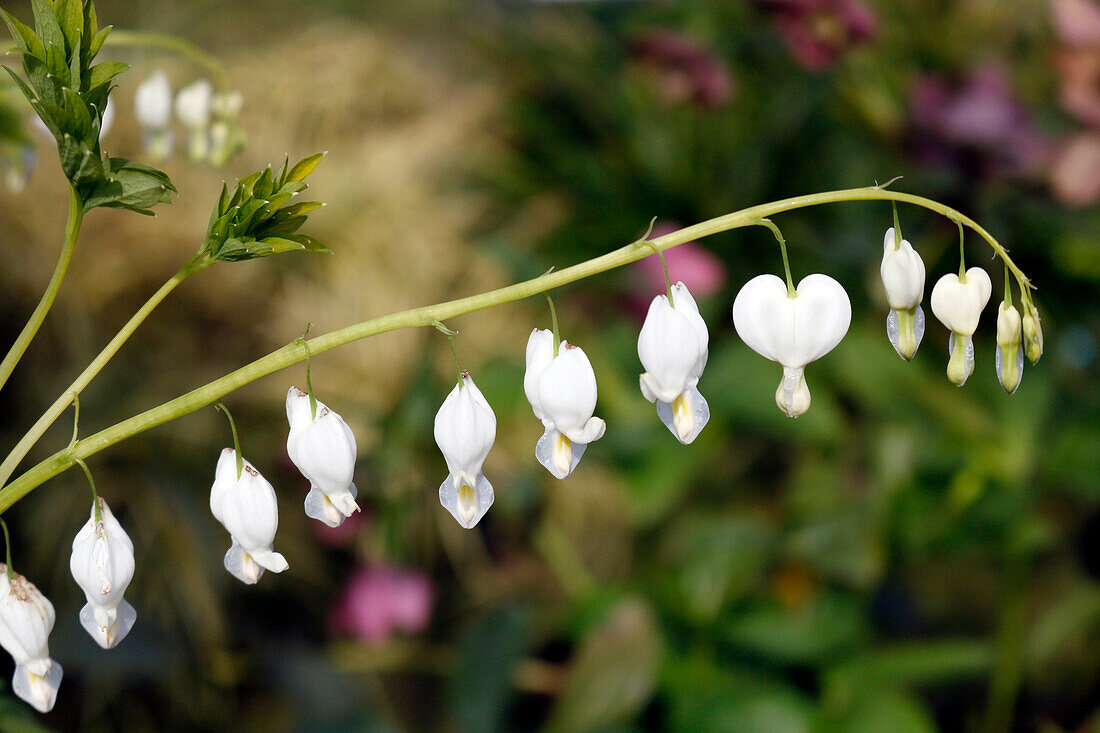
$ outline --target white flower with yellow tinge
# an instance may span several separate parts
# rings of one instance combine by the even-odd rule
[[[640,375],[639,382],[642,394],[649,401],[656,404],[659,418],[682,444],[692,443],[709,419],[709,406],[696,386],[708,359],[709,332],[689,289],[680,281],[672,289],[672,303],[666,294],[657,295],[652,301],[638,338],[638,355],[645,371]]]
[[[888,336],[897,353],[906,360],[910,360],[915,354],[925,331],[925,316],[920,304],[923,299],[926,272],[923,260],[906,239],[898,242],[894,227],[887,230],[884,240],[884,251],[880,272],[888,304],[891,310],[887,320],[887,330]]]
[[[1002,301],[998,309],[997,332],[997,346],[995,366],[999,382],[1008,394],[1013,394],[1021,383],[1024,358],[1021,316],[1015,307]]]
[[[962,277],[954,273],[942,276],[934,286],[931,296],[931,304],[934,315],[952,332],[949,342],[950,358],[947,370],[949,380],[961,387],[973,371],[974,351],[972,336],[977,328],[981,313],[991,296],[992,286],[989,276],[981,267],[970,267]]]
[[[134,104],[135,117],[143,130],[145,149],[158,162],[167,159],[172,152],[173,138],[171,126],[173,103],[171,86],[167,75],[162,71],[156,71],[139,85],[135,91]]]
[[[87,602],[79,614],[81,625],[103,649],[113,648],[129,633],[136,620],[136,610],[123,597],[135,571],[134,549],[132,542],[103,499],[98,498],[99,517],[94,504],[89,519],[74,538],[70,566],[72,575],[85,594]]]
[[[492,409],[468,373],[463,371],[457,383],[436,414],[434,426],[434,437],[445,459],[449,474],[439,488],[439,501],[464,528],[471,529],[479,522],[494,501],[494,489],[482,472],[482,466],[495,440],[496,430],[496,418]]]
[[[356,442],[350,428],[341,416],[319,401],[315,401],[316,413],[312,410],[309,394],[293,386],[288,391],[286,407],[290,430],[287,442],[288,455],[293,463],[310,482],[311,488],[305,500],[305,514],[332,527],[338,527],[360,507],[356,504],[357,491],[353,478],[357,454]]]
[[[798,417],[808,410],[811,398],[804,376],[805,365],[824,356],[839,344],[847,332],[851,319],[851,303],[842,286],[834,279],[824,274],[812,274],[805,277],[791,294],[783,280],[771,274],[756,276],[742,287],[733,304],[733,317],[735,329],[744,342],[757,353],[783,366],[783,376],[775,395],[777,405],[789,417]]]
[[[205,162],[210,155],[211,150],[210,129],[214,91],[212,84],[203,78],[180,90],[175,101],[175,113],[180,122],[187,130],[188,155],[195,161]]]
[[[537,443],[535,454],[538,461],[557,478],[564,479],[575,469],[588,444],[602,437],[606,426],[603,420],[593,415],[597,398],[596,378],[591,363],[582,349],[565,341],[560,342],[556,356],[554,350],[554,334],[551,330],[533,329],[527,345],[524,389],[535,415],[544,425],[544,433]]]
[[[0,644],[12,657],[16,665],[12,681],[12,690],[21,698],[43,714],[54,707],[57,692],[63,673],[61,666],[49,656],[48,639],[55,622],[55,613],[52,605],[33,584],[17,572],[7,578],[7,565],[0,562]]]
[[[266,569],[278,573],[288,569],[288,563],[281,554],[272,550],[278,523],[278,506],[274,489],[249,461],[242,459],[242,468],[238,476],[236,451],[226,447],[222,452],[217,463],[215,480],[211,488],[210,505],[212,513],[231,535],[232,543],[224,558],[224,565],[230,573],[246,584],[255,584]]]

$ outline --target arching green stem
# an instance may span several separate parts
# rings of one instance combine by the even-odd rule
[[[441,321],[435,320],[432,324],[436,329],[442,333],[448,338],[455,368],[457,383],[461,389],[463,384],[462,371],[457,354],[457,350],[454,338],[458,332],[448,328]]]
[[[0,527],[2,527],[4,533],[6,554],[6,573],[9,584],[13,578],[14,572],[12,566],[11,548],[10,535],[6,521],[2,518],[0,518]]]
[[[219,400],[215,404],[215,409],[219,410],[225,414],[228,419],[231,429],[236,460],[236,468],[238,481],[243,473],[243,457],[241,453],[238,434],[233,417],[227,407]]]
[[[45,291],[24,327],[0,364],[0,388],[2,388],[31,343],[45,319],[57,295],[68,269],[79,233],[84,213],[83,204],[76,192],[70,187],[69,208],[64,240],[57,264]],[[6,475],[0,482],[6,481]]]
[[[959,249],[960,257],[959,280],[961,282],[966,282],[965,252],[964,249],[964,229],[961,221],[956,221],[959,231]]]
[[[228,91],[230,87],[227,72],[217,57],[189,42],[174,36],[156,33],[119,30],[113,30],[108,36],[105,42],[105,46],[158,49],[178,54],[187,58],[202,68],[213,77],[220,92]]]
[[[205,385],[82,439],[74,446],[44,459],[0,490],[0,513],[5,510],[42,483],[73,466],[72,456],[85,458],[121,441],[214,403],[225,395],[258,379],[304,360],[304,350],[289,344]],[[648,247],[635,242],[611,252],[573,266],[492,291],[433,305],[406,310],[367,320],[309,339],[309,351],[315,355],[367,337],[404,328],[434,325],[446,319],[536,295],[636,261],[648,254]],[[724,231],[760,224],[758,220],[785,212],[823,204],[855,201],[888,200],[917,205],[940,214],[977,232],[1005,262],[1025,294],[1031,283],[993,236],[978,224],[955,209],[923,197],[874,186],[804,195],[752,207],[684,228],[652,240],[652,244],[662,250]]]
[[[93,498],[93,505],[94,519],[97,524],[102,521],[102,514],[99,503],[99,499],[93,477],[86,463],[81,458],[73,458],[74,462],[82,468],[86,476],[90,486]]]

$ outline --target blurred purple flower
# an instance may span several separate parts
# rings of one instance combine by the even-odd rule
[[[871,9],[860,0],[757,0],[758,4],[772,13],[779,33],[792,56],[802,66],[811,71],[821,71],[831,66],[853,45],[874,38],[878,28],[877,18]]]
[[[734,81],[727,66],[710,50],[683,35],[669,31],[655,31],[635,41],[631,51],[633,57],[642,65],[651,70],[660,96],[673,105],[692,102],[706,109],[718,108],[728,103],[734,92]]]
[[[953,88],[938,77],[927,76],[917,80],[910,92],[910,118],[918,152],[934,160],[950,160],[958,153],[978,153],[986,173],[1036,177],[1045,172],[1051,160],[1052,146],[1034,124],[1028,111],[1013,95],[1006,70],[999,66],[986,66],[972,70],[959,87]]]
[[[664,252],[672,282],[682,281],[697,300],[720,290],[726,284],[726,269],[724,263],[708,250],[695,242],[687,242]],[[634,285],[633,290],[646,309],[652,297],[665,291],[665,280],[664,271],[659,258],[655,255],[640,260],[632,270]],[[680,230],[681,225],[669,223],[659,223],[653,229],[650,239]]]
[[[375,643],[385,642],[396,632],[415,633],[425,628],[429,622],[433,599],[432,587],[428,578],[417,572],[382,566],[361,566],[352,573],[333,611],[333,625],[339,632],[351,634],[364,641]]]

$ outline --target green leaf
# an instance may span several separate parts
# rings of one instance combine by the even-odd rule
[[[32,29],[4,10],[0,9],[0,14],[5,22],[23,53],[28,53],[44,61],[45,57],[45,46]]]
[[[728,628],[726,637],[737,647],[766,659],[784,664],[813,665],[829,662],[862,646],[870,635],[862,605],[856,598],[827,591],[789,607],[774,601],[759,604],[742,614],[738,614]]]
[[[81,45],[81,39],[84,29],[84,10],[82,0],[58,0],[55,12],[58,18],[63,33],[73,56],[79,59],[78,49]]]
[[[66,40],[53,10],[45,0],[31,0],[32,9],[35,20],[36,29],[39,36],[46,47],[54,46],[60,50],[63,55],[66,48]]]
[[[293,166],[286,178],[287,181],[300,182],[310,175],[317,167],[323,159],[326,153],[318,153],[302,159]]]
[[[117,76],[130,68],[129,64],[121,62],[106,62],[90,67],[87,87],[89,91],[97,88],[111,81]]]
[[[89,63],[97,55],[114,26],[107,26],[97,32],[90,42],[86,56],[85,63]]]

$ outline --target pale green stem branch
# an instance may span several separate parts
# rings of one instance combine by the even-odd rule
[[[984,238],[1008,266],[1026,291],[1029,282],[1004,249],[985,229],[953,208],[917,195],[891,192],[880,187],[867,187],[806,195],[756,206],[699,223],[646,242],[635,242],[591,260],[496,290],[443,303],[403,311],[363,321],[308,340],[308,351],[313,355],[374,335],[410,327],[434,326],[443,320],[539,294],[633,262],[648,255],[650,243],[663,250],[724,231],[758,224],[760,219],[788,211],[822,204],[866,200],[890,200],[917,205],[964,224]],[[167,402],[109,427],[40,462],[0,491],[1,513],[40,484],[71,467],[74,457],[85,458],[121,441],[211,404],[227,394],[258,379],[305,360],[307,351],[305,344],[295,341],[218,379]]]
[[[74,189],[70,188],[69,212],[66,226],[64,243],[54,272],[40,301],[0,365],[0,389],[5,384],[44,321],[57,295],[70,263],[81,226],[84,211],[83,204]]]
[[[32,447],[102,369],[161,301],[189,276],[209,266],[210,260],[195,258],[171,278],[138,310],[99,354],[38,420],[20,440],[0,465],[0,485],[4,484]]]
[[[112,30],[105,42],[105,46],[159,49],[179,54],[186,57],[205,70],[212,76],[219,91],[229,91],[230,85],[226,70],[217,57],[189,42],[174,36],[155,33],[120,30]]]

